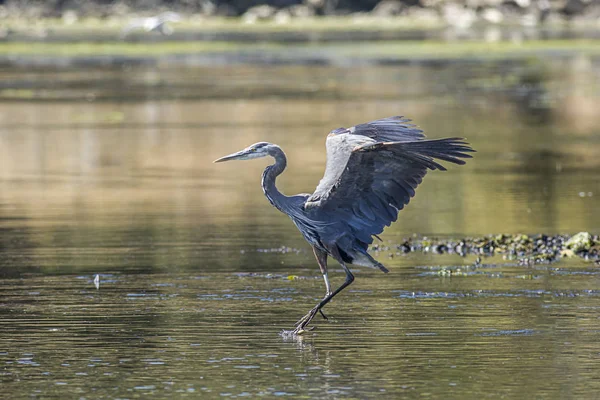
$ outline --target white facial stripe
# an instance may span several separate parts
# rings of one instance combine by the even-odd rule
[[[260,151],[256,151],[254,152],[250,152],[245,155],[245,159],[251,159],[260,158],[265,156],[265,154]]]

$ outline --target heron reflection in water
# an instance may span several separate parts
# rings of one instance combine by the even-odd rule
[[[327,161],[324,176],[313,193],[288,196],[281,193],[275,185],[276,178],[286,169],[286,156],[279,146],[266,142],[255,143],[242,151],[214,160],[218,162],[237,160],[247,160],[270,156],[276,161],[263,171],[262,186],[265,195],[272,205],[289,216],[312,247],[325,282],[326,294],[321,301],[296,323],[295,328],[287,333],[291,335],[301,334],[311,329],[306,327],[318,312],[327,319],[322,309],[335,296],[354,281],[354,277],[347,264],[377,268],[386,273],[388,269],[367,253],[368,247],[382,230],[397,219],[398,212],[409,202],[428,170],[447,170],[435,159],[464,165],[464,158],[472,158],[468,153],[475,151],[461,138],[450,138],[426,140],[425,135],[405,118],[398,116],[378,120],[348,128],[339,128],[331,131],[326,140]],[[327,272],[327,257],[335,259],[345,271],[346,279],[340,287],[332,291]]]

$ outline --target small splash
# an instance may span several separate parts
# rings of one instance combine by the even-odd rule
[[[316,327],[312,327],[305,330],[301,330],[297,332],[296,330],[281,330],[279,334],[284,340],[291,340],[300,341],[304,339],[307,335],[316,329]]]
[[[279,336],[280,336],[285,340],[302,340],[302,335],[298,335],[294,330],[282,330],[279,332]]]
[[[296,248],[287,247],[285,246],[280,246],[282,247],[274,248],[260,248],[256,250],[257,252],[262,253],[278,253],[282,254],[293,253],[299,254],[303,252],[304,250]]]

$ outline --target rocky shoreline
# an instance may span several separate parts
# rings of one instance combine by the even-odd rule
[[[564,258],[578,257],[582,259],[600,264],[600,237],[586,232],[581,232],[572,236],[566,235],[547,235],[543,234],[531,235],[518,234],[514,235],[491,235],[480,237],[470,237],[459,239],[445,239],[422,237],[407,238],[403,242],[393,245],[376,244],[371,247],[371,251],[386,253],[391,257],[418,252],[436,254],[456,254],[462,256],[477,255],[477,263],[481,263],[481,257],[501,256],[504,260],[515,261],[521,265],[548,264]]]
[[[185,22],[214,17],[240,17],[242,22],[251,24],[262,21],[271,21],[283,25],[293,20],[314,18],[322,16],[347,16],[375,18],[400,18],[413,24],[427,25],[438,24],[466,29],[479,24],[504,24],[528,26],[532,27],[547,24],[585,22],[600,25],[600,0],[456,0],[452,1],[432,0],[118,0],[114,1],[102,0],[79,1],[71,0],[50,0],[42,2],[33,0],[0,0],[0,21],[9,22],[17,20],[36,21],[43,19],[57,19],[68,25],[73,24],[82,19],[92,18],[102,20],[125,20],[137,17],[148,17],[165,12],[176,12]]]

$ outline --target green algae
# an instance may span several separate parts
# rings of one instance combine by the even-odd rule
[[[155,57],[179,54],[197,54],[266,53],[284,56],[288,55],[296,59],[318,56],[327,59],[341,57],[356,59],[375,59],[380,58],[401,60],[422,59],[457,59],[474,57],[486,59],[502,58],[524,58],[529,59],[536,56],[578,54],[600,55],[600,42],[589,40],[554,40],[552,41],[504,42],[490,43],[477,41],[469,42],[417,41],[399,41],[321,44],[317,45],[305,44],[285,44],[273,42],[251,43],[215,41],[176,41],[144,42],[8,42],[0,43],[0,56],[62,56],[66,57],[83,56],[122,56]]]
[[[274,18],[270,18],[249,23],[241,17],[204,16],[199,14],[181,15],[182,21],[170,23],[176,30],[222,32],[227,31],[250,32],[283,32],[304,31],[308,30],[317,32],[330,31],[360,31],[367,30],[390,31],[431,30],[449,27],[441,16],[433,14],[429,17],[416,17],[412,15],[400,15],[389,17],[384,17],[358,13],[347,15],[336,15],[304,17],[293,17],[283,22]],[[33,27],[49,29],[60,32],[71,32],[95,30],[101,32],[119,32],[132,20],[149,16],[148,14],[140,14],[131,13],[123,15],[113,15],[106,18],[93,17],[57,18],[29,18],[25,17],[7,18],[3,26],[13,29],[20,29],[29,30]],[[544,23],[543,29],[556,31],[563,29],[568,30],[571,34],[588,29],[596,29],[596,23],[592,20],[579,20],[576,24],[557,20]],[[514,19],[507,19],[506,21],[492,26],[498,28],[518,30],[523,28],[519,21]],[[484,23],[477,23],[469,28],[475,30],[485,28],[491,25]]]
[[[109,42],[105,43],[83,42],[73,43],[5,42],[0,44],[0,55],[23,56],[39,55],[62,56],[116,56],[120,55],[141,56],[158,56],[162,55],[186,53],[192,54],[198,53],[228,52],[243,49],[243,45],[239,43],[219,42],[172,42],[148,43]],[[262,48],[266,46],[251,46],[255,48]]]
[[[362,57],[375,56],[386,56],[404,58],[456,59],[473,57],[482,58],[515,57],[530,59],[537,55],[550,54],[554,56],[576,52],[586,54],[600,54],[600,42],[591,40],[563,40],[541,41],[516,42],[506,41],[498,42],[470,41],[451,42],[437,41],[402,41],[380,42],[359,45],[351,44],[335,45],[338,53]]]
[[[178,30],[201,32],[278,32],[311,31],[315,32],[332,31],[347,31],[380,30],[391,31],[428,30],[440,28],[445,26],[442,20],[427,20],[404,17],[383,18],[353,15],[355,16],[337,16],[298,18],[292,18],[284,23],[278,22],[273,19],[262,20],[251,23],[244,22],[243,18],[231,17],[211,17],[193,16],[176,23],[169,24]],[[106,19],[96,18],[82,18],[68,22],[59,18],[30,19],[24,18],[7,21],[4,26],[16,30],[29,30],[33,27],[40,29],[47,29],[57,32],[70,32],[93,31],[100,33],[119,33],[132,20],[139,18],[134,15],[120,17],[114,17]]]

